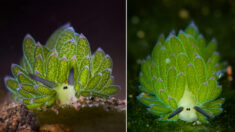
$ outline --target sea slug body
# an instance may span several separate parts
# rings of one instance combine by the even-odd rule
[[[120,89],[118,85],[113,85],[114,78],[112,76],[112,60],[110,56],[106,55],[104,51],[100,48],[97,49],[93,55],[91,52],[89,42],[83,34],[76,33],[69,23],[54,32],[44,46],[38,42],[36,43],[34,39],[31,35],[27,34],[23,42],[23,56],[20,65],[12,64],[11,69],[13,77],[5,76],[5,84],[11,94],[11,96],[16,102],[24,104],[28,109],[41,109],[46,107],[50,107],[54,105],[60,105],[69,104],[77,101],[80,96],[96,96],[106,98],[117,93]]]
[[[221,71],[224,65],[219,62],[219,55],[216,51],[217,43],[215,39],[206,44],[204,37],[200,34],[196,25],[192,22],[186,29],[185,31],[180,30],[178,34],[172,33],[166,38],[162,35],[160,37],[152,52],[151,56],[146,58],[141,65],[141,70],[139,78],[141,94],[137,98],[140,102],[147,106],[147,110],[151,113],[160,116],[159,121],[173,121],[182,120],[188,122],[199,121],[204,123],[208,123],[208,120],[218,115],[223,112],[222,106],[224,99],[219,97],[222,90],[218,83]]]

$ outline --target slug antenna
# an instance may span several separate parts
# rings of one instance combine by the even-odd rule
[[[70,85],[74,85],[74,70],[73,67],[70,71],[68,81],[69,86]]]
[[[30,77],[36,81],[38,81],[45,85],[46,86],[50,88],[53,88],[58,86],[56,83],[48,80],[46,80],[35,75],[31,74],[29,74]]]
[[[169,119],[173,117],[183,111],[184,108],[182,107],[180,107],[176,109],[168,118]]]
[[[210,119],[210,117],[204,110],[197,106],[195,106],[194,109],[198,112],[205,116],[209,119]]]

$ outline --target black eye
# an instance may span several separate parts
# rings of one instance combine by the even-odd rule
[[[190,108],[186,108],[187,111],[190,111]]]
[[[67,89],[69,87],[65,86],[64,85],[63,89]]]

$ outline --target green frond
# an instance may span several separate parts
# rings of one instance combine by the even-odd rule
[[[50,48],[48,49],[53,49],[55,46],[60,34],[66,29],[69,27],[70,27],[70,23],[68,23],[62,26],[53,33],[49,38],[46,43],[45,47]]]
[[[107,95],[108,96],[116,94],[120,89],[121,88],[117,85],[111,85],[107,87],[104,87],[99,91],[96,93],[103,95]]]
[[[32,73],[32,70],[34,69],[32,69],[34,61],[34,52],[31,52],[35,50],[36,44],[35,40],[33,39],[31,35],[27,34],[24,39],[23,44],[23,51],[25,59],[26,63],[27,61],[27,66],[28,64]]]

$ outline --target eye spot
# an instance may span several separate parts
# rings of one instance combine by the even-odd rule
[[[186,111],[190,111],[190,108],[186,108]]]
[[[68,87],[66,86],[64,86],[63,89],[68,89]]]

